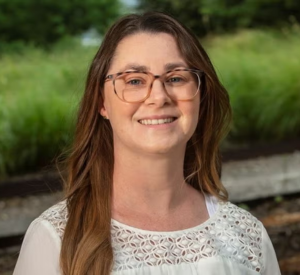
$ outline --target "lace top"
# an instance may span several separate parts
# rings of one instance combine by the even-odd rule
[[[246,211],[229,202],[215,202],[215,211],[210,210],[210,218],[205,222],[195,227],[183,230],[168,232],[161,232],[142,230],[126,225],[115,220],[111,222],[112,243],[114,256],[114,262],[112,274],[118,275],[153,274],[157,275],[168,274],[183,274],[187,275],[196,274],[218,275],[227,274],[261,274],[276,275],[280,273],[274,250],[266,231],[261,222]],[[59,255],[61,240],[68,217],[65,202],[60,202],[46,211],[32,223],[26,234],[14,275],[36,275],[41,274],[60,275],[59,266]],[[47,270],[43,266],[43,272],[38,268],[39,264],[34,267],[26,262],[35,260],[34,254],[38,254],[38,257],[43,257],[39,263],[49,264],[49,255],[53,262]],[[42,250],[41,254],[36,250]]]

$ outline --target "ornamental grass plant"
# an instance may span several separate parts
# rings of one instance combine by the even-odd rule
[[[68,39],[59,43],[49,52],[34,48],[23,49],[23,54],[10,54],[2,56],[0,62],[0,179],[10,175],[26,173],[38,170],[42,167],[53,165],[57,156],[67,149],[71,139],[75,121],[75,111],[84,88],[85,76],[90,62],[97,49],[92,47],[84,48],[78,42],[71,39]]]
[[[66,39],[56,44],[49,52],[29,46],[17,52],[10,52],[0,55],[0,180],[8,176],[27,173],[38,170],[42,167],[53,165],[55,158],[68,148],[72,137],[78,104],[84,88],[85,79],[89,64],[97,49],[93,47],[84,47],[75,39]],[[262,30],[253,30],[241,31],[237,33],[207,38],[202,42],[207,50],[222,82],[229,92],[233,111],[234,118],[231,132],[224,144],[250,144],[258,142],[272,142],[300,138],[300,33],[298,25],[282,31]]]
[[[280,32],[272,30],[265,31],[259,30],[252,30],[242,31],[234,35],[227,35],[211,38],[205,44],[223,84],[229,91],[233,113],[233,126],[228,138],[230,142],[241,143],[272,142],[284,140],[292,140],[300,137],[300,79],[299,75],[300,71],[300,30],[298,24],[291,29],[287,29]]]

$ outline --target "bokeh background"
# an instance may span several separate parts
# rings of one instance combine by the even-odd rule
[[[99,46],[107,28],[120,16],[132,12],[141,12],[151,10],[164,11],[176,17],[194,32],[207,51],[223,84],[228,90],[233,110],[233,121],[230,133],[222,144],[222,150],[229,158],[239,152],[264,151],[266,146],[276,154],[293,154],[293,166],[299,160],[300,136],[300,1],[295,0],[118,0],[0,0],[0,265],[0,274],[11,274],[19,246],[10,253],[4,244],[6,236],[4,232],[10,218],[26,208],[24,199],[29,198],[31,205],[40,205],[38,197],[14,197],[6,198],[5,191],[1,186],[12,184],[15,178],[28,180],[27,175],[37,175],[54,170],[58,156],[61,161],[66,156],[72,139],[77,109],[84,89],[85,79],[89,65]],[[258,185],[252,197],[243,197],[242,190],[236,199],[240,205],[263,219],[269,215],[286,215],[288,222],[274,225],[271,220],[270,233],[283,269],[283,274],[300,274],[300,240],[293,237],[300,234],[300,178],[296,168],[292,171],[295,188],[287,193],[292,194],[292,199],[284,196],[288,189],[284,184],[275,192],[267,193],[265,185]],[[256,162],[254,166],[261,168],[250,169],[249,174],[260,173],[262,165]],[[276,160],[276,165],[288,167],[292,165]],[[282,248],[284,243],[293,248],[292,252]],[[24,229],[15,234],[21,240]],[[272,177],[271,169],[264,177]],[[279,148],[289,148],[287,153]],[[232,179],[237,178],[236,174],[232,173]],[[260,192],[265,192],[263,200]],[[287,216],[291,211],[294,216]]]
[[[121,2],[117,0],[66,0],[62,1],[46,0],[0,0],[0,166],[0,179],[14,175],[38,170],[51,162],[70,142],[74,125],[74,114],[83,91],[85,76],[90,62],[107,28],[116,18],[125,13],[148,10],[158,10],[168,12],[176,17],[196,33],[211,57],[222,82],[229,92],[234,113],[234,121],[231,132],[225,143],[229,146],[245,145],[264,142],[268,143],[300,138],[300,82],[299,78],[300,66],[300,2],[294,0],[134,0]]]

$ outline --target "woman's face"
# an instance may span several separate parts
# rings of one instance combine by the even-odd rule
[[[114,144],[114,148],[121,153],[123,149],[141,153],[155,154],[170,153],[175,150],[185,151],[186,144],[196,129],[198,119],[200,100],[200,92],[194,99],[187,101],[176,101],[171,99],[166,92],[164,86],[157,78],[153,83],[152,89],[149,97],[144,101],[140,103],[127,103],[119,99],[114,92],[113,81],[106,81],[104,88],[104,99],[103,106],[100,106],[100,112],[102,116],[106,116],[110,121],[113,130]],[[133,66],[142,66],[155,75],[161,75],[167,71],[167,67],[173,64],[177,64],[175,68],[186,68],[188,67],[176,44],[175,40],[171,35],[164,33],[139,33],[127,37],[122,40],[117,47],[108,75],[131,70]],[[156,124],[158,119],[165,119],[169,118],[168,123],[160,124]]]

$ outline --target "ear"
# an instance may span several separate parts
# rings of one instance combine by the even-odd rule
[[[106,109],[104,105],[105,104],[101,104],[99,107],[99,112],[102,117],[103,115],[103,117],[108,119],[108,114]]]
[[[100,99],[99,101],[99,105],[98,110],[101,116],[105,117],[103,118],[108,118],[108,114],[106,109],[104,100]]]
[[[107,112],[105,107],[104,106],[104,105],[100,106],[99,107],[99,112],[101,115],[102,116],[107,117]]]

